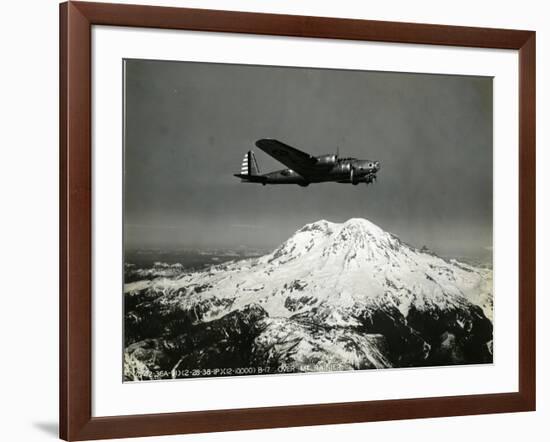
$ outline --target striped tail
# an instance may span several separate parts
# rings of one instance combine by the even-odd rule
[[[241,166],[240,175],[255,176],[260,175],[260,171],[253,151],[248,151],[244,156]]]
[[[241,164],[240,173],[234,175],[234,176],[241,179],[241,182],[252,183],[256,183],[267,184],[267,177],[260,174],[260,171],[255,157],[253,151],[248,151],[245,155]]]

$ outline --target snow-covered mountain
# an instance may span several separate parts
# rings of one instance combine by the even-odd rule
[[[492,362],[492,271],[453,260],[445,260],[432,253],[411,247],[366,219],[351,219],[341,225],[321,220],[305,226],[273,252],[262,257],[216,265],[203,272],[194,272],[133,282],[125,285],[126,317],[126,379],[131,380],[147,378],[157,370],[168,371],[172,377],[186,376],[186,369],[206,369],[239,368],[256,369],[263,366],[262,372],[295,372]]]

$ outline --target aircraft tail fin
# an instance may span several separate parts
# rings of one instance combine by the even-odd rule
[[[241,165],[240,173],[233,175],[236,177],[240,178],[241,182],[256,183],[260,183],[265,184],[267,180],[266,176],[261,175],[258,164],[254,155],[253,151],[248,151],[244,156]]]
[[[241,175],[256,176],[260,175],[260,171],[253,151],[248,151],[244,156],[241,166]]]

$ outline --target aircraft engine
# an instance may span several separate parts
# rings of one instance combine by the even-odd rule
[[[338,158],[336,154],[326,154],[328,155],[323,155],[316,158],[317,162],[317,164],[323,165],[332,166],[336,165]]]
[[[350,170],[350,180],[351,184],[356,185],[358,184],[358,177],[354,167],[351,167]]]

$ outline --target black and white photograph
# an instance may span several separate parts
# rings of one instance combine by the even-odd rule
[[[123,272],[124,336],[123,377],[125,382],[239,376],[279,375],[360,370],[418,368],[493,363],[493,256],[493,77],[128,59],[124,61],[124,265]]]

